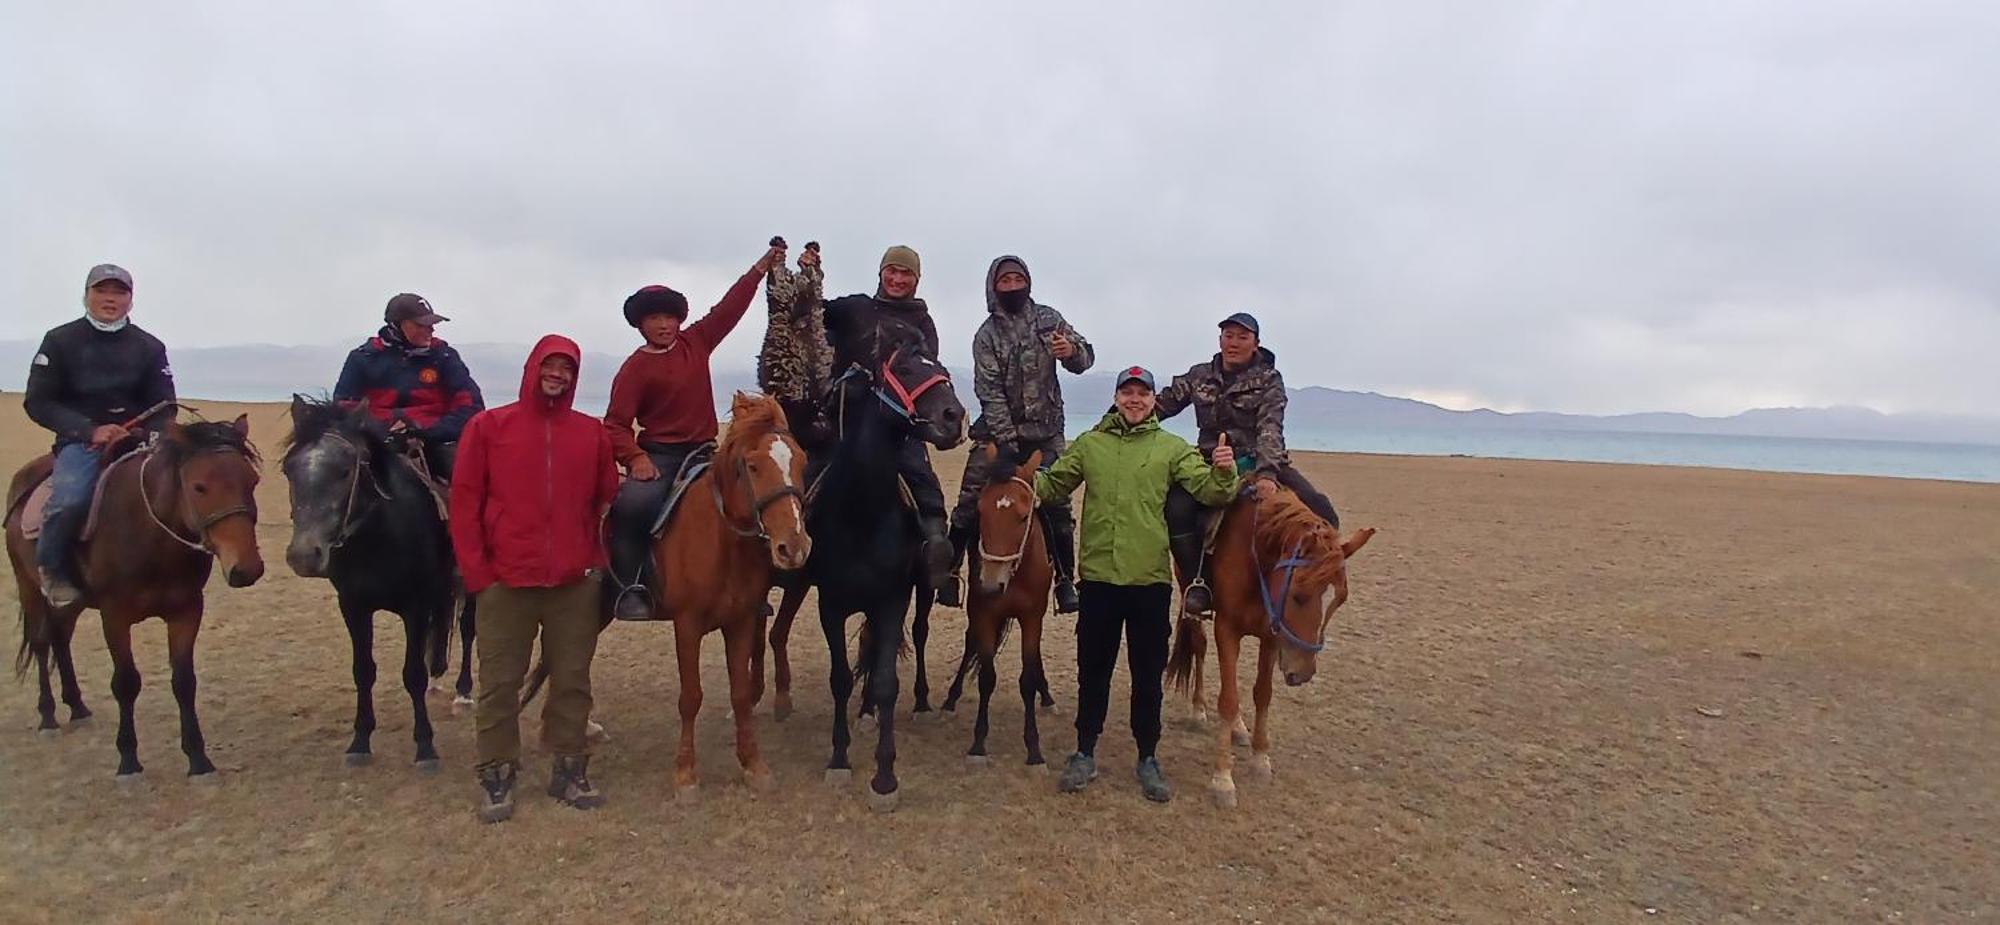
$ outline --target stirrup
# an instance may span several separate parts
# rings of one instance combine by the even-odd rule
[[[1185,615],[1199,617],[1205,619],[1212,617],[1214,612],[1212,591],[1204,578],[1197,577],[1182,591],[1182,611]],[[1196,592],[1199,592],[1201,600],[1205,602],[1206,606],[1196,607]]]
[[[633,584],[620,589],[614,598],[611,609],[613,618],[618,620],[632,622],[646,622],[659,620],[658,612],[649,589],[644,584]],[[628,614],[624,609],[627,603],[632,600],[639,600],[644,608],[642,616],[636,612]]]

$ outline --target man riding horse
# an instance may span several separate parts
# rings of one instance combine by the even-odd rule
[[[1254,481],[1275,481],[1297,494],[1315,514],[1337,528],[1340,520],[1331,502],[1290,464],[1283,433],[1287,394],[1272,351],[1260,345],[1260,325],[1252,315],[1239,312],[1219,322],[1219,351],[1212,360],[1193,366],[1156,395],[1159,417],[1169,419],[1191,405],[1195,408],[1201,451],[1211,456],[1222,434],[1239,450],[1238,461],[1250,464]],[[1184,491],[1169,492],[1166,503],[1174,561],[1183,583],[1183,611],[1197,616],[1213,612],[1204,556],[1206,509]]]
[[[131,275],[119,266],[104,263],[89,270],[83,296],[84,316],[46,333],[31,364],[23,406],[32,421],[54,433],[52,494],[47,503],[36,555],[40,583],[51,606],[60,609],[74,604],[81,596],[71,555],[91,502],[93,489],[113,449],[143,431],[157,431],[173,420],[176,392],[164,344],[129,321],[134,289]]]
[[[384,324],[377,334],[350,352],[334,387],[333,398],[344,405],[365,404],[373,418],[386,428],[392,439],[419,449],[430,477],[437,482],[450,481],[458,441],[467,422],[484,407],[482,395],[458,353],[434,333],[436,325],[449,319],[435,312],[425,298],[405,292],[390,299],[384,311]]]
[[[703,318],[682,328],[689,308],[686,296],[664,285],[646,285],[624,301],[623,316],[645,341],[623,364],[614,378],[604,423],[618,461],[629,475],[620,489],[609,520],[612,571],[619,586],[612,614],[620,620],[652,620],[657,612],[654,603],[664,576],[652,575],[650,532],[686,459],[697,450],[714,442],[719,432],[710,364],[711,355],[742,319],[766,273],[785,256],[783,246],[772,246],[742,275]]]
[[[953,575],[938,591],[939,604],[961,606],[959,573],[972,540],[978,536],[977,507],[980,490],[989,482],[988,469],[996,462],[1011,466],[1030,453],[1040,450],[1044,466],[1052,465],[1065,449],[1065,418],[1057,364],[1077,375],[1088,371],[1094,362],[1094,351],[1088,340],[1072,328],[1058,311],[1031,299],[1031,277],[1023,259],[1010,255],[997,258],[989,268],[986,287],[988,316],[973,341],[975,389],[982,411],[970,430],[975,441],[1003,448],[1007,452],[991,457],[976,448],[968,457],[952,521]],[[1042,508],[1050,554],[1055,570],[1055,597],[1057,613],[1076,612],[1074,517],[1067,495]]]

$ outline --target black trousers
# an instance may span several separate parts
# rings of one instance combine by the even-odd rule
[[[1171,535],[1176,536],[1192,535],[1201,532],[1203,508],[1186,490],[1175,484],[1169,490],[1166,501],[1165,512]],[[1296,494],[1306,506],[1337,529],[1340,523],[1338,515],[1331,501],[1319,491],[1294,467],[1285,464],[1276,470],[1277,481]]]
[[[1125,637],[1131,682],[1130,724],[1141,759],[1153,756],[1160,738],[1164,672],[1169,654],[1171,587],[1168,583],[1128,586],[1085,580],[1079,585],[1080,613],[1076,624],[1080,688],[1076,724],[1079,752],[1093,755],[1107,715],[1111,678],[1117,662],[1121,633]]]
[[[946,505],[940,480],[933,468],[923,442],[915,437],[907,438],[898,450],[895,462],[899,473],[909,486],[926,539],[941,539],[946,536],[948,526]]]
[[[657,594],[661,588],[652,564],[650,529],[665,503],[675,477],[686,458],[703,443],[683,443],[679,444],[647,444],[643,448],[660,474],[658,479],[646,481],[627,478],[621,485],[612,505],[608,521],[609,543],[612,571],[620,588],[633,584],[644,584]]]

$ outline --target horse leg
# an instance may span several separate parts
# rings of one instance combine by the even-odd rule
[[[954,713],[963,691],[964,681],[977,660],[977,646],[969,623],[964,640],[961,656],[957,663],[952,680],[948,688],[946,698],[940,708],[945,712]]]
[[[682,611],[673,622],[677,661],[680,678],[679,710],[681,722],[678,748],[675,761],[674,784],[677,793],[688,794],[698,785],[695,739],[696,721],[703,697],[700,669],[700,650],[702,631],[697,613]]]
[[[1251,779],[1261,782],[1270,780],[1273,774],[1267,718],[1272,697],[1274,671],[1280,642],[1260,639],[1258,655],[1258,672],[1253,689],[1253,701],[1255,710],[1253,735],[1251,740],[1252,754],[1249,767]]]
[[[833,702],[832,752],[828,762],[826,776],[828,784],[844,782],[852,774],[848,753],[851,740],[847,719],[848,702],[854,687],[854,679],[847,659],[844,640],[844,620],[827,611],[824,602],[821,606],[821,625],[828,647],[830,661],[829,681]]]
[[[372,693],[377,674],[377,668],[372,654],[373,630],[373,612],[359,606],[343,602],[341,608],[350,638],[352,653],[352,671],[356,692],[356,710],[353,725],[353,737],[346,751],[345,764],[350,767],[359,767],[372,762],[371,738],[376,722]]]
[[[899,692],[897,669],[898,653],[902,644],[903,616],[910,598],[904,597],[893,605],[880,607],[868,617],[874,627],[872,651],[866,655],[874,661],[867,699],[877,707],[876,773],[870,783],[871,806],[879,812],[894,811],[899,800],[899,784],[895,772],[896,751],[894,734],[895,710]]]
[[[188,757],[190,779],[214,774],[216,769],[206,754],[204,737],[201,731],[195,704],[197,681],[194,660],[194,650],[202,619],[202,612],[198,604],[192,611],[167,618],[171,685],[180,713],[182,751]]]
[[[476,620],[476,596],[467,593],[462,599],[457,615],[461,640],[461,667],[456,682],[452,710],[454,714],[473,705],[473,670]]]
[[[979,700],[974,727],[972,744],[967,754],[969,763],[979,765],[990,764],[987,742],[989,727],[989,709],[996,678],[995,661],[998,649],[996,624],[1001,623],[1005,617],[996,619],[990,607],[980,607],[968,614],[967,649],[976,659]]]
[[[75,620],[73,614],[69,619],[55,618],[47,625],[50,633],[50,642],[60,677],[62,701],[70,708],[70,724],[73,726],[87,722],[94,714],[85,706],[77,677],[72,649]]]
[[[1218,724],[1218,741],[1216,769],[1209,785],[1210,793],[1219,807],[1234,807],[1236,799],[1236,790],[1232,775],[1233,759],[1233,726],[1241,719],[1237,675],[1237,660],[1242,639],[1232,629],[1216,621],[1214,639],[1219,671]]]
[[[406,636],[406,656],[403,671],[403,683],[413,705],[413,735],[416,747],[415,764],[420,773],[433,773],[439,769],[439,757],[434,745],[434,730],[428,715],[426,696],[428,680],[427,657],[428,632],[426,628],[433,621],[405,616],[403,620]]]
[[[36,665],[39,690],[37,709],[39,716],[38,732],[43,735],[52,736],[60,732],[60,726],[55,717],[55,700],[50,681],[50,645],[46,639],[30,639],[27,646]]]
[[[1033,767],[1045,767],[1045,760],[1041,751],[1035,700],[1038,691],[1046,697],[1047,681],[1041,656],[1042,617],[1030,615],[1021,619],[1022,675],[1019,684],[1025,715],[1023,736],[1027,752],[1027,764]]]
[[[978,661],[978,684],[980,697],[974,731],[974,742],[968,757],[978,759],[975,763],[984,764],[989,762],[986,740],[989,729],[989,710],[997,678],[995,664],[997,652],[981,651]]]
[[[112,691],[120,712],[116,744],[120,757],[118,776],[121,780],[138,780],[144,769],[137,756],[137,740],[134,717],[134,707],[142,686],[140,673],[133,658],[131,643],[131,621],[124,613],[101,613],[106,645],[113,661]]]
[[[916,680],[914,690],[913,719],[916,714],[931,713],[930,690],[925,659],[930,628],[930,616],[933,594],[920,593],[917,597],[915,617],[913,623]]]
[[[769,627],[769,619],[760,612],[754,619],[750,650],[748,658],[751,677],[751,683],[754,694],[752,705],[753,710],[761,700],[765,687],[766,658],[764,649]]]
[[[727,668],[730,676],[732,704],[734,711],[737,756],[747,784],[755,791],[768,791],[772,784],[771,772],[761,754],[755,731],[755,709],[759,691],[752,662],[761,646],[763,618],[757,617],[746,626],[741,620],[723,627]]]
[[[774,695],[773,718],[779,722],[787,718],[793,713],[791,665],[788,650],[789,637],[797,614],[803,603],[804,590],[789,588],[785,590],[770,632],[769,644],[774,670],[775,691]]]

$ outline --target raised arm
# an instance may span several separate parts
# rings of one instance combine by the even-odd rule
[[[1176,377],[1164,388],[1156,391],[1156,408],[1158,416],[1163,420],[1168,419],[1178,414],[1192,403],[1194,394],[1193,381],[1190,375],[1185,373]]]
[[[1074,374],[1086,373],[1094,364],[1096,358],[1093,347],[1085,335],[1073,327],[1061,313],[1049,308],[1050,313],[1054,315],[1059,328],[1074,350],[1069,357],[1060,361],[1065,369]]]
[[[1204,459],[1198,449],[1189,444],[1174,460],[1171,470],[1174,480],[1206,507],[1217,507],[1229,502],[1240,488],[1240,480],[1233,463],[1226,465],[1212,465]]]
[[[782,261],[783,251],[782,247],[772,247],[737,280],[718,303],[712,307],[704,317],[688,326],[682,335],[700,344],[711,353],[741,320],[755,296],[758,285],[776,261]]]

